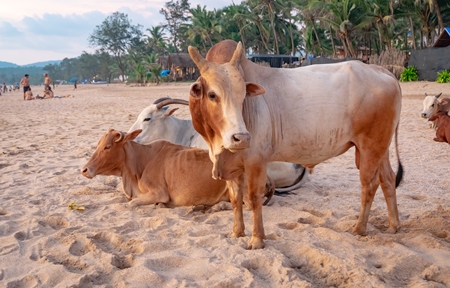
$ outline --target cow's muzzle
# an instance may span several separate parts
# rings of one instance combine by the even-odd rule
[[[230,140],[230,147],[226,147],[231,151],[236,150],[241,150],[246,149],[250,147],[250,142],[251,138],[250,133],[246,132],[242,133],[237,133],[232,135]]]
[[[428,118],[426,113],[422,113],[421,116],[423,118]]]
[[[95,175],[88,166],[84,166],[86,167],[81,168],[80,173],[81,171],[81,174],[87,178],[91,179],[96,176]]]

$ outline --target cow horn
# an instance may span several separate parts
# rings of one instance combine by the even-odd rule
[[[234,66],[238,67],[240,63],[240,61],[242,54],[243,51],[242,44],[240,41],[237,46],[235,51],[234,52],[231,61],[230,59],[230,64]]]
[[[116,143],[121,141],[124,137],[124,134],[123,133],[118,131],[117,133],[119,137],[119,138],[115,140]]]
[[[437,95],[434,97],[439,98],[442,94],[442,92]]]
[[[158,103],[156,106],[158,110],[167,105],[174,104],[176,104],[189,105],[189,101],[181,99],[174,99],[168,98],[170,99],[167,99]]]
[[[193,47],[194,46],[189,46],[188,49],[189,54],[194,63],[196,64],[200,71],[207,67],[208,63],[200,54],[197,48]]]

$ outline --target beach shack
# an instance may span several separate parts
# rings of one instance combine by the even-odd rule
[[[170,70],[170,76],[173,81],[194,80],[200,76],[200,72],[195,64],[192,60],[188,53],[169,53],[167,61],[167,69]]]

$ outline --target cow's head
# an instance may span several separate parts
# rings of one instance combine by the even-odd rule
[[[200,70],[202,76],[191,86],[190,93],[189,105],[193,123],[195,129],[204,137],[210,148],[212,153],[216,155],[223,149],[227,149],[233,152],[245,149],[250,146],[250,134],[247,129],[242,116],[244,98],[264,94],[265,91],[263,87],[254,83],[246,83],[239,69],[241,57],[245,57],[243,53],[242,43],[239,43],[229,63],[221,64],[210,62],[203,58],[195,48],[189,46],[189,53],[192,59]]]
[[[440,103],[438,98],[443,94],[441,93],[437,94],[439,95],[432,96],[425,93],[425,98],[423,101],[423,110],[421,114],[421,117],[424,118],[429,118],[433,116],[437,113],[438,105]]]
[[[110,176],[108,175],[121,176],[122,167],[125,163],[125,154],[124,145],[129,141],[133,141],[142,130],[138,130],[128,133],[117,131],[111,128],[99,141],[96,150],[88,161],[81,170],[82,175],[88,178],[92,178],[98,175],[103,175]]]
[[[188,105],[188,101],[180,99],[173,99],[168,97],[164,97],[156,100],[153,104],[145,108],[139,115],[136,121],[129,130],[128,132],[131,132],[141,128],[142,133],[138,135],[134,141],[141,144],[148,144],[153,141],[160,139],[167,139],[168,141],[175,142],[178,132],[177,127],[173,127],[174,124],[169,121],[170,117],[179,108],[171,108],[166,105],[177,104]]]

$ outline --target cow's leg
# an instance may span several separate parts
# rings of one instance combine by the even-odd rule
[[[243,218],[243,194],[246,188],[244,174],[234,179],[226,181],[227,186],[229,191],[230,201],[233,207],[234,215],[234,222],[233,231],[230,237],[241,237],[245,236],[245,226]]]
[[[361,206],[359,216],[356,225],[353,230],[353,234],[365,235],[369,216],[372,203],[377,189],[379,185],[379,167],[380,159],[376,159],[380,157],[380,156],[375,155],[370,151],[362,151],[355,146],[356,152],[356,157],[359,161],[359,165],[357,164],[359,168],[360,172],[361,192]]]
[[[148,189],[146,193],[140,193],[138,197],[132,200],[128,203],[131,207],[135,207],[145,205],[147,205],[159,203],[165,203],[169,202],[170,198],[168,193],[166,192],[168,191],[160,190],[156,190],[152,189],[154,190],[148,191]]]
[[[389,160],[389,156],[388,151],[384,157],[380,166],[380,173],[379,171],[380,179],[380,185],[382,189],[386,202],[388,211],[389,224],[388,233],[396,233],[399,227],[399,219],[397,203],[396,198],[395,174],[391,167]]]
[[[262,214],[262,199],[265,192],[266,178],[267,180],[266,171],[266,165],[254,165],[250,167],[245,167],[246,174],[248,185],[248,191],[249,205],[253,212],[253,227],[252,236],[251,240],[249,244],[249,249],[260,249],[264,248],[264,241],[265,237]]]

